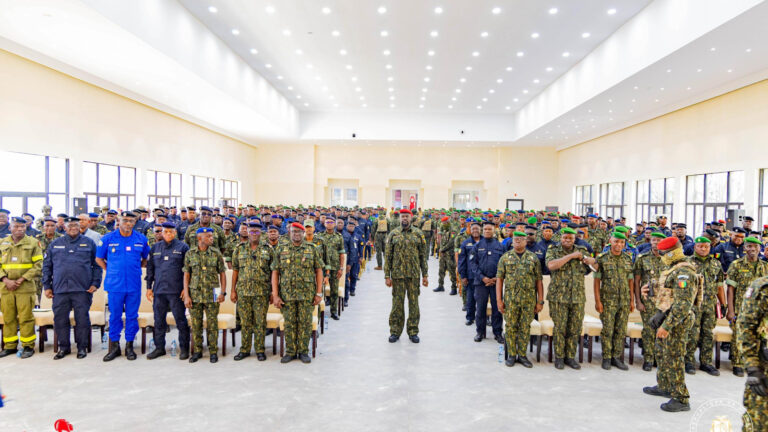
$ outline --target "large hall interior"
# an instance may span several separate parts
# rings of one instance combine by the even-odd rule
[[[466,431],[470,430],[589,431],[768,431],[768,109],[768,1],[753,0],[0,0],[0,431],[295,430],[316,427],[338,430]]]

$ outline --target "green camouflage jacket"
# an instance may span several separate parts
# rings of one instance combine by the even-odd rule
[[[594,279],[601,279],[600,290],[600,301],[605,304],[608,303],[615,304],[621,307],[628,307],[630,302],[631,295],[629,282],[634,278],[632,258],[630,254],[622,252],[618,255],[615,255],[609,251],[598,254],[597,258],[598,270],[594,275]]]
[[[724,275],[720,261],[712,255],[708,255],[704,257],[698,256],[694,251],[694,255],[687,259],[696,267],[697,273],[703,277],[704,285],[703,303],[702,307],[714,308],[716,302],[718,289],[722,284],[724,280]]]
[[[578,260],[574,260],[569,261],[559,269],[551,272],[551,279],[547,294],[547,300],[551,302],[576,303],[584,304],[586,300],[585,293],[584,276],[590,272],[589,267]],[[550,261],[561,258],[575,251],[580,251],[584,257],[590,256],[588,251],[584,246],[574,245],[572,249],[567,251],[558,243],[549,245],[546,255],[545,262],[548,265]]]
[[[183,266],[182,271],[190,274],[189,293],[194,303],[210,303],[214,302],[214,288],[220,287],[220,282],[219,275],[227,270],[221,253],[216,247],[208,247],[204,252],[194,246],[186,253]]]
[[[232,255],[232,270],[238,272],[238,279],[236,288],[238,296],[251,296],[269,294],[271,291],[271,265],[273,258],[273,251],[268,247],[264,245],[258,245],[256,249],[252,249],[249,243],[240,243],[235,248]]]
[[[323,251],[322,256],[322,261],[325,265],[325,270],[338,270],[341,265],[341,255],[346,253],[344,246],[344,240],[342,235],[337,232],[329,233],[325,232],[320,234],[320,238],[322,242],[322,247]]]
[[[279,294],[282,300],[286,301],[307,300],[312,300],[316,291],[316,269],[323,269],[323,262],[321,258],[319,249],[313,244],[302,241],[300,245],[296,246],[292,243],[278,244],[271,265],[271,271],[279,271]]]
[[[395,279],[406,278],[410,278],[427,277],[428,273],[427,262],[427,251],[426,242],[422,232],[418,228],[410,227],[405,231],[401,226],[392,230],[386,239],[384,268],[385,278]]]
[[[535,304],[537,300],[536,282],[542,280],[542,275],[539,258],[532,252],[525,250],[522,255],[518,255],[514,250],[508,250],[500,259],[497,269],[496,278],[503,279],[504,283],[503,299],[506,305],[511,306],[512,303],[531,304]]]

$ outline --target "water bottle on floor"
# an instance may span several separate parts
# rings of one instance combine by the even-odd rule
[[[22,350],[18,350],[16,354],[17,358],[21,358],[22,352]]]
[[[500,344],[499,343],[498,356],[498,362],[501,363],[503,362],[504,358],[504,345]]]
[[[102,344],[101,349],[103,350],[107,349],[108,345],[108,337],[106,333],[102,336]]]
[[[150,352],[154,351],[155,347],[155,345],[153,339],[150,339],[149,344],[149,352]]]
[[[170,351],[171,357],[176,357],[177,351],[177,343],[175,339],[172,341],[171,348],[171,353]]]

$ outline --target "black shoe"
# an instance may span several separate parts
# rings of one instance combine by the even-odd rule
[[[390,343],[394,343],[398,341],[399,340],[399,336],[397,335],[390,335],[389,339],[388,339]]]
[[[581,367],[579,363],[574,359],[576,358],[566,358],[564,361],[565,364],[573,369],[577,370],[581,369]]]
[[[16,349],[5,349],[1,351],[0,352],[0,358],[15,354],[19,351]]]
[[[189,359],[190,355],[189,354],[189,349],[181,349],[180,351],[179,360],[185,360]]]
[[[466,326],[470,326],[474,324],[474,320],[466,320],[465,324]]]
[[[694,364],[685,362],[685,373],[693,375],[695,374],[695,368]]]
[[[266,356],[265,353],[256,353],[257,360],[260,361],[264,361],[266,360]]]
[[[33,356],[34,354],[34,349],[30,347],[24,347],[21,354],[20,358],[23,359],[25,359]]]
[[[128,360],[134,360],[138,357],[137,356],[133,348],[133,343],[132,341],[130,342],[126,342],[125,351],[125,355]]]
[[[355,296],[355,292],[352,292],[351,290],[350,295],[351,296]]]
[[[301,362],[305,364],[311,363],[311,357],[309,356],[310,355],[305,353],[303,354],[299,354],[299,357],[298,357]]]
[[[105,362],[111,361],[120,356],[121,356],[121,352],[120,345],[119,341],[115,342],[111,341],[109,343],[109,351],[102,360]]]
[[[217,354],[210,354],[210,358],[209,359],[210,363],[216,363],[218,362],[218,358]]]
[[[719,376],[720,374],[719,370],[714,367],[713,365],[707,364],[702,364],[699,369],[713,376]]]
[[[484,335],[478,333],[474,338],[474,342],[480,342],[484,339]]]
[[[610,370],[611,368],[611,359],[604,359],[603,358],[601,367],[606,370]]]
[[[644,387],[643,390],[644,393],[650,395],[654,396],[667,397],[671,397],[670,393],[667,391],[661,389],[657,386],[654,386],[650,387]]]
[[[409,338],[412,343],[419,343],[420,341],[419,337],[416,335],[413,335],[409,336]]]
[[[743,377],[744,376],[744,372],[743,368],[739,367],[733,367],[733,374],[739,377]]]
[[[672,398],[667,402],[660,405],[660,407],[663,411],[672,412],[690,411],[690,406],[688,403],[684,403],[674,398]]]
[[[450,292],[449,291],[449,295],[457,295],[457,290],[456,288],[452,288]]]
[[[198,360],[202,358],[202,354],[198,352],[194,352],[189,359],[190,364],[191,363],[194,363],[198,361]]]
[[[438,286],[437,288],[433,289],[433,292],[444,292],[445,290],[443,286]]]
[[[267,329],[265,333],[266,336],[267,334],[267,336],[272,334],[273,333],[273,329]]]
[[[498,334],[494,336],[494,340],[495,339],[497,343],[501,344],[505,344],[505,341],[503,337],[499,334]]]
[[[236,333],[240,331],[241,331],[241,325],[239,324],[237,324],[234,330],[235,330]]]
[[[560,370],[564,369],[564,360],[560,358],[555,358],[554,365],[555,368]]]
[[[59,350],[57,354],[55,355],[53,359],[55,360],[59,360],[62,359],[68,355],[72,353],[71,352],[70,350]]]
[[[345,308],[348,307],[348,300],[344,300],[343,303],[343,304]]]
[[[721,344],[721,350],[724,352],[729,352],[730,350],[730,346],[731,346],[730,342],[725,342]]]
[[[281,363],[288,363],[295,359],[295,356],[293,355],[286,355],[281,358]]]
[[[84,349],[78,349],[76,358],[78,359],[82,359],[86,357],[87,355],[87,351]]]
[[[240,352],[238,354],[234,356],[234,360],[237,361],[243,360],[244,359],[250,356],[250,353]]]
[[[517,362],[521,364],[525,367],[528,368],[532,368],[532,363],[528,360],[526,356],[517,356]]]
[[[467,310],[466,305],[463,305],[462,310],[462,311],[466,311]]]
[[[516,362],[516,356],[508,356],[508,357],[505,361],[505,365],[508,367],[514,367],[514,366]]]
[[[151,360],[161,356],[167,355],[165,349],[155,348],[152,352],[147,355],[147,359]]]
[[[650,362],[644,362],[642,366],[642,369],[645,371],[651,371],[653,367],[653,364]]]
[[[629,368],[622,360],[618,359],[612,359],[610,364],[621,370],[625,371],[629,369]]]
[[[331,318],[334,320],[338,320],[340,319],[338,315],[335,313],[331,313]]]

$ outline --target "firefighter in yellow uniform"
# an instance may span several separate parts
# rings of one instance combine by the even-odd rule
[[[36,287],[34,281],[41,276],[43,260],[43,254],[39,241],[34,238],[25,235],[26,221],[18,217],[14,217],[11,223],[11,234],[0,241],[0,299],[0,311],[3,315],[4,322],[3,331],[3,349],[0,353],[0,357],[16,354],[19,340],[23,347],[21,358],[28,358],[34,354],[35,334],[35,322],[33,313],[36,297]],[[20,335],[17,334],[17,326],[20,330]]]

